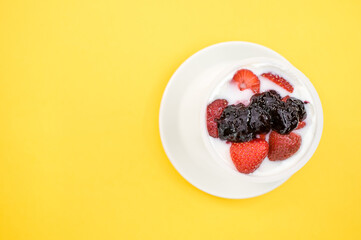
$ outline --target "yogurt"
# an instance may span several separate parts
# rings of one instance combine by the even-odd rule
[[[267,59],[267,61],[255,62],[237,66],[231,71],[220,79],[218,84],[214,89],[209,99],[208,103],[210,103],[217,99],[226,99],[229,105],[240,103],[240,102],[248,106],[250,99],[254,94],[250,89],[240,91],[236,83],[232,82],[232,78],[237,71],[241,69],[246,69],[250,70],[257,75],[260,81],[260,93],[269,90],[275,90],[283,97],[287,95],[291,97],[295,97],[303,101],[308,101],[305,105],[307,117],[304,121],[306,125],[304,128],[292,131],[303,137],[300,149],[292,156],[286,160],[276,161],[270,161],[267,156],[258,169],[252,173],[247,174],[251,176],[270,176],[283,171],[295,165],[302,157],[310,146],[315,133],[315,111],[311,94],[306,87],[292,70],[283,66],[278,61],[274,61],[271,59]],[[218,155],[218,159],[224,164],[237,171],[232,161],[230,154],[230,148],[231,144],[221,140],[208,136],[212,147]],[[261,76],[262,73],[267,73],[269,72],[279,75],[287,80],[294,88],[293,94],[269,80]],[[269,132],[266,137],[266,141],[268,142]]]

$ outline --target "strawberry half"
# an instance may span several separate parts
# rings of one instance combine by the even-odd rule
[[[242,69],[238,71],[237,71],[235,75],[233,77],[233,81],[235,81],[238,85],[238,86],[241,91],[246,89],[250,89],[255,93],[259,93],[260,89],[260,81],[256,75],[251,71],[247,69]]]
[[[216,120],[220,117],[223,111],[227,106],[228,105],[228,101],[223,99],[217,99],[207,106],[207,128],[208,132],[211,137],[218,138],[218,131],[217,124]]]
[[[268,157],[270,161],[284,160],[290,157],[296,153],[300,147],[301,145],[302,139],[300,135],[291,132],[291,133],[286,135],[282,135],[274,131],[273,130],[270,134],[269,139],[269,150]]]
[[[299,122],[295,130],[301,129],[306,126],[306,122],[300,121],[302,122]]]
[[[287,95],[281,99],[283,100],[281,101],[286,102],[288,98],[291,98],[289,97],[291,96]]]
[[[254,172],[261,164],[267,155],[269,149],[269,145],[265,140],[259,139],[254,139],[254,140],[247,142],[236,143],[232,143],[230,150],[231,157],[234,164],[238,171],[242,173],[248,174]]]
[[[260,134],[259,133],[258,138],[264,140],[266,139],[266,135],[268,134]]]
[[[289,92],[292,93],[294,90],[293,86],[286,80],[282,77],[278,75],[270,73],[264,73],[260,76],[262,76],[266,78],[275,83]]]

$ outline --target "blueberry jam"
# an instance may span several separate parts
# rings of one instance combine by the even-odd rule
[[[280,95],[274,90],[264,92],[253,95],[248,106],[243,105],[242,103],[235,105],[230,105],[225,108],[221,116],[217,121],[218,131],[220,139],[232,142],[246,142],[256,138],[257,134],[267,134],[271,129],[281,134],[288,134],[297,127],[298,123],[306,118],[307,114],[304,106],[304,102],[296,98],[292,97],[283,102]]]

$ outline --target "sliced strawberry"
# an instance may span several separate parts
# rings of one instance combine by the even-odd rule
[[[270,161],[284,160],[290,157],[296,153],[300,147],[301,145],[302,139],[300,135],[291,132],[291,133],[286,135],[282,135],[274,131],[273,130],[270,134],[269,139],[269,150],[268,157]]]
[[[259,134],[258,138],[264,140],[266,139],[266,135],[268,134]]]
[[[260,81],[256,75],[251,71],[247,69],[242,69],[238,71],[237,72],[233,77],[233,82],[234,80],[237,84],[238,82],[238,86],[241,91],[246,89],[250,89],[255,93],[259,93],[260,89]]]
[[[306,126],[306,122],[302,121],[300,122],[299,122],[296,129],[295,130],[301,129],[302,128]]]
[[[209,135],[215,138],[218,138],[218,131],[217,124],[216,120],[220,117],[223,111],[227,106],[228,105],[228,101],[223,99],[217,99],[207,106],[207,128]]]
[[[287,95],[281,99],[283,100],[281,101],[286,102],[288,98],[291,98],[289,97],[291,96]]]
[[[254,140],[247,142],[236,143],[232,143],[230,150],[231,157],[234,164],[238,171],[246,174],[254,172],[261,164],[267,155],[269,147],[268,143],[264,140],[258,139],[254,139]]]
[[[266,78],[275,83],[289,92],[292,93],[294,90],[293,86],[286,80],[282,77],[278,75],[270,73],[264,73],[260,76],[262,76]]]

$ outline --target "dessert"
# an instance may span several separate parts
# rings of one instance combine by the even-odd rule
[[[298,81],[294,74],[277,63],[267,62],[255,63],[239,66],[227,75],[216,88],[210,98],[207,108],[207,129],[212,146],[228,165],[242,173],[258,176],[268,175],[281,170],[295,164],[305,150],[301,151],[304,145],[308,145],[314,129],[312,124],[313,112],[312,102],[309,102],[310,96],[305,87]],[[307,140],[303,144],[303,138]]]

